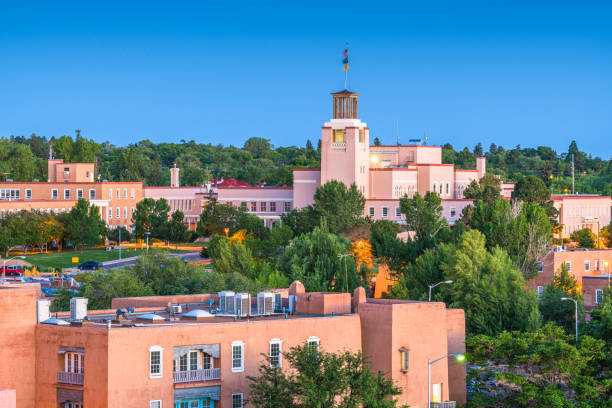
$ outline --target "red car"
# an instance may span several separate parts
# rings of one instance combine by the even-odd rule
[[[3,272],[6,276],[19,276],[24,273],[23,266],[21,265],[11,265],[4,267],[0,266],[0,276]]]

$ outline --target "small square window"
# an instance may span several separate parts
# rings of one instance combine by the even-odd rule
[[[27,199],[31,199],[32,197],[32,190],[30,189],[26,189],[25,192],[25,198]]]
[[[232,408],[243,408],[243,394],[232,394]]]
[[[369,217],[372,218],[375,216],[375,211],[374,207],[369,207]]]
[[[57,200],[58,198],[58,191],[57,189],[53,189],[52,192],[51,197],[53,200]]]
[[[383,207],[382,210],[382,217],[387,217],[388,215],[388,209],[387,207]]]
[[[162,404],[161,400],[154,400],[150,401],[150,408],[160,408],[162,407],[161,403]]]
[[[395,207],[395,216],[397,217],[401,217],[401,208],[399,207]]]

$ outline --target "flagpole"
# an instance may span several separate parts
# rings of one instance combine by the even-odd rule
[[[347,70],[346,68],[345,73],[345,89],[348,89],[347,86],[348,68]]]

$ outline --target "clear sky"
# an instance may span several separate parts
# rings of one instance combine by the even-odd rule
[[[383,1],[298,1],[270,2],[210,1],[0,2],[0,134],[60,136],[81,128],[84,136],[122,146],[146,138],[156,142],[188,140],[241,146],[249,136],[270,138],[274,145],[303,145],[307,139],[317,142],[322,124],[331,117],[331,92],[344,88],[341,53],[348,40],[350,59],[349,88],[361,93],[359,114],[382,143],[394,143],[397,122],[401,141],[427,134],[432,144],[451,143],[457,148],[482,142],[486,150],[492,141],[507,147],[549,145],[563,153],[574,138],[581,149],[608,159],[612,154],[612,7],[609,2],[519,1],[491,1],[409,1],[390,3]]]

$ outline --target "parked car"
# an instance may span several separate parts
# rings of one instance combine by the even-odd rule
[[[89,262],[85,262],[79,265],[79,268],[81,271],[86,270],[96,270],[103,267],[102,263],[95,261],[87,261]]]
[[[2,266],[0,266],[0,276],[3,272],[6,276],[19,276],[24,273],[23,266],[24,265],[9,265],[5,268]]]

